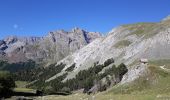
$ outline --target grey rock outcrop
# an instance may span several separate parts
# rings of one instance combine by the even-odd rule
[[[115,64],[117,65],[123,62],[124,63],[128,66],[134,65],[136,61],[138,61],[142,58],[146,58],[149,60],[170,59],[170,50],[169,52],[170,46],[170,25],[169,20],[167,20],[162,22],[156,23],[139,23],[127,25],[125,25],[115,28],[111,31],[110,31],[106,37],[104,37],[98,38],[78,51],[66,57],[59,62],[57,63],[62,63],[66,64],[65,68],[62,71],[62,72],[57,75],[56,74],[53,78],[52,76],[51,79],[55,79],[55,77],[62,74],[66,72],[65,70],[74,63],[76,63],[75,69],[74,69],[72,73],[68,73],[67,77],[62,81],[64,81],[68,79],[74,78],[77,73],[81,70],[87,69],[92,66],[95,62],[99,62],[99,64],[103,64],[106,60],[112,58],[115,60]],[[127,78],[131,78],[134,76],[131,74],[134,72],[142,72],[146,70],[143,68],[139,68],[138,70],[134,70],[135,67],[131,69],[130,67],[129,67],[128,71],[132,73],[128,73],[129,75],[127,76],[132,76]],[[125,79],[128,81],[124,81],[124,83],[126,82],[133,81],[129,79]],[[138,77],[134,77],[133,79],[137,78]]]
[[[51,63],[56,62],[62,59],[68,55],[72,53],[86,45],[91,42],[97,38],[101,37],[99,33],[92,32],[88,32],[83,30],[79,28],[75,28],[71,30],[73,31],[68,32],[61,30],[50,32],[49,32],[47,36],[43,37],[22,37],[12,36],[8,37],[5,39],[0,41],[0,52],[4,54],[5,54],[4,59],[6,58],[9,62],[16,62],[25,61],[29,59],[35,60],[36,62],[40,62]],[[2,59],[2,55],[0,55],[1,57]]]

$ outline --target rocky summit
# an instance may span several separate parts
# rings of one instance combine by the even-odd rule
[[[62,30],[55,31],[49,32],[47,36],[41,37],[24,37],[10,36],[3,40],[0,40],[0,59],[3,60],[7,60],[10,62],[22,62],[26,61],[30,59],[40,63],[45,62],[45,63],[49,63],[56,62],[62,59],[68,55],[72,53],[86,45],[90,43],[95,39],[101,37],[100,33],[96,32],[88,32],[82,29],[78,28],[74,28],[69,32]]]

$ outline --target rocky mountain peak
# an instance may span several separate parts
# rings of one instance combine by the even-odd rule
[[[60,30],[49,32],[48,36],[46,37],[52,38],[50,39],[54,42],[56,42],[56,40],[65,39],[63,38],[68,39],[70,40],[68,41],[76,40],[85,41],[85,43],[89,43],[96,38],[102,37],[101,36],[99,32],[88,32],[80,28],[76,27],[72,29],[71,30],[71,31]]]
[[[86,31],[80,28],[76,27],[72,29],[71,32],[76,33],[82,33]]]
[[[7,37],[4,41],[5,41],[7,45],[11,44],[17,41],[18,40],[16,36],[11,36]]]
[[[0,41],[0,51],[6,54],[8,59],[11,59],[11,61],[18,59],[18,63],[22,59],[31,59],[36,61],[41,59],[41,60],[49,62],[49,61],[53,60],[53,62],[59,61],[71,53],[72,53],[86,45],[91,42],[95,39],[100,37],[100,35],[99,33],[83,31],[85,30],[79,28],[75,28],[70,31],[61,30],[53,31],[49,32],[47,36],[41,37],[22,37],[12,36],[8,37],[5,39]]]

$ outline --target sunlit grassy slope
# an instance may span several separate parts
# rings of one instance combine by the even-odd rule
[[[16,86],[19,88],[24,88],[28,83],[29,82],[23,81],[15,81]]]
[[[36,93],[36,90],[28,88],[26,88],[26,85],[29,83],[25,81],[16,81],[15,84],[16,84],[16,88],[14,88],[14,92],[21,92],[32,93]]]
[[[36,90],[27,88],[14,88],[14,92],[19,92],[32,93],[36,93]]]
[[[165,20],[167,21],[163,21],[158,23],[139,23],[131,24],[123,25],[124,28],[132,32],[129,32],[131,33],[127,35],[135,35],[140,36],[138,37],[144,36],[144,38],[148,38],[157,34],[162,31],[163,31],[169,27],[170,27],[170,20]]]
[[[160,59],[158,60],[153,60],[149,61],[150,64],[156,66],[164,66],[165,64],[165,68],[166,68],[170,69],[170,59]]]
[[[144,77],[141,77],[133,82],[129,84],[125,85],[118,86],[114,87],[106,93],[104,94],[115,95],[123,95],[123,96],[119,98],[123,98],[122,99],[126,96],[129,98],[136,98],[138,100],[142,99],[145,100],[153,100],[166,97],[170,99],[170,72],[168,72],[162,69],[158,66],[151,65],[150,67],[149,65],[150,73]]]

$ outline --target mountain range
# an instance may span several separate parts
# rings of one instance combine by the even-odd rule
[[[4,59],[14,63],[15,62],[22,62],[26,61],[30,59],[35,61],[38,62],[44,62],[49,63],[56,62],[62,59],[68,55],[72,53],[93,41],[95,39],[102,36],[97,32],[88,32],[79,28],[74,28],[69,32],[62,30],[55,31],[51,32],[49,32],[47,36],[41,37],[19,37],[15,36],[7,37],[6,39],[2,40],[0,40],[0,56],[4,61]]]
[[[71,90],[83,88],[86,88],[88,92],[91,91],[93,92],[98,89],[99,82],[103,87],[107,85],[107,87],[112,86],[118,84],[125,84],[133,81],[141,77],[151,73],[149,69],[148,64],[152,64],[156,62],[163,61],[170,61],[170,17],[168,16],[159,22],[151,23],[139,23],[124,25],[114,28],[105,36],[101,36],[101,34],[97,32],[88,32],[82,29],[78,28],[74,28],[69,32],[62,30],[51,32],[45,37],[20,37],[12,36],[0,41],[0,56],[1,60],[6,60],[11,63],[24,62],[31,59],[32,60],[39,64],[43,64],[44,69],[35,69],[34,75],[38,76],[32,80],[31,86],[34,87],[41,83],[40,87],[44,86],[49,89],[49,83],[53,84],[54,83],[59,86],[61,85],[56,82],[66,84],[63,86],[70,84],[69,82],[80,85],[74,85]],[[91,83],[87,83],[82,86],[81,85],[84,81],[82,80],[90,80]],[[165,63],[159,66],[166,66],[168,70],[169,67]],[[29,71],[25,74],[23,75],[29,75]],[[88,84],[89,87],[85,87]],[[109,72],[109,70],[112,71],[114,72]],[[24,73],[21,72],[19,75]]]
[[[142,59],[147,59],[150,61],[155,61],[163,59],[170,59],[170,50],[169,52],[170,46],[170,21],[169,17],[168,17],[157,23],[140,23],[125,25],[118,27],[117,27],[112,30],[104,37],[99,37],[89,44],[85,46],[81,49],[59,61],[58,64],[62,63],[66,64],[66,66],[62,71],[63,74],[67,71],[64,71],[74,63],[76,63],[75,68],[72,73],[68,73],[68,75],[65,80],[73,77],[81,70],[87,69],[92,66],[93,66],[95,62],[98,62],[98,64],[102,64],[107,60],[112,58],[116,61],[113,63],[117,65],[123,62],[124,63],[129,67],[129,73],[134,73],[132,74],[128,74],[127,72],[126,81],[132,81],[131,78],[135,79],[135,76],[139,76],[133,74],[136,72],[132,72],[134,67],[130,70],[131,66],[137,66],[138,62]],[[52,79],[57,76],[61,74],[60,73],[57,75],[52,77],[51,79]],[[139,70],[134,70],[137,71]]]

